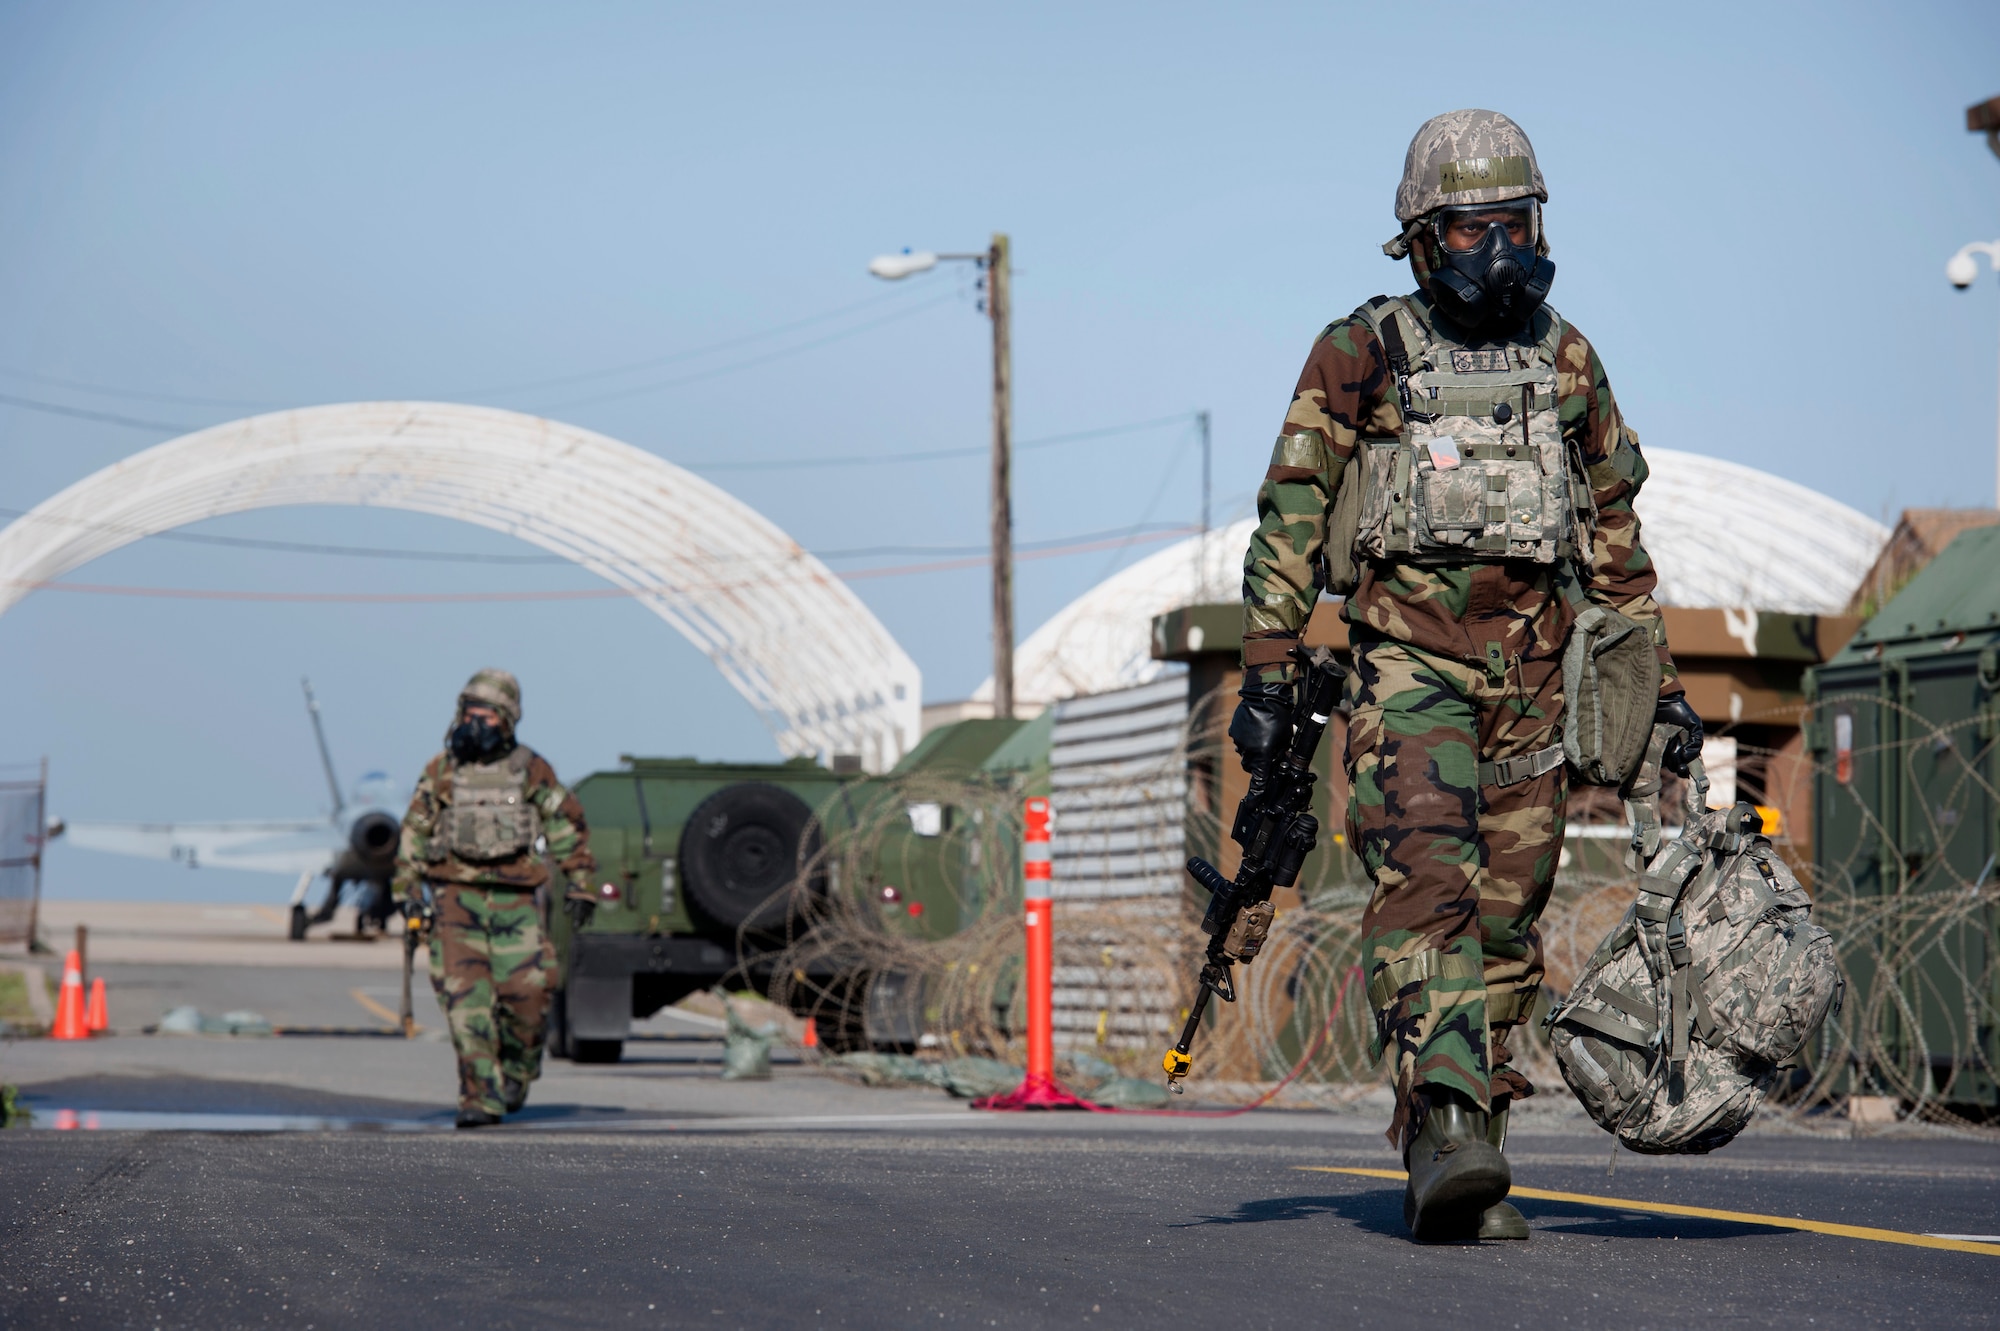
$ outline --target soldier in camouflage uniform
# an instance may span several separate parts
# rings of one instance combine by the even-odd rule
[[[1658,713],[1695,736],[1668,758],[1682,772],[1701,731],[1674,673],[1633,500],[1648,472],[1635,434],[1623,421],[1597,354],[1577,329],[1541,303],[1554,272],[1540,220],[1547,191],[1526,135],[1503,114],[1469,109],[1427,121],[1410,147],[1395,207],[1403,229],[1384,252],[1411,260],[1419,290],[1398,299],[1378,297],[1325,329],[1312,347],[1259,495],[1260,522],[1245,557],[1244,692],[1230,730],[1248,766],[1267,761],[1288,728],[1294,646],[1316,599],[1349,551],[1327,547],[1330,524],[1352,548],[1352,586],[1340,577],[1351,638],[1348,839],[1375,881],[1361,944],[1379,1051],[1391,1054],[1397,1108],[1388,1135],[1411,1171],[1405,1216],[1417,1236],[1528,1237],[1525,1221],[1504,1200],[1511,1178],[1501,1153],[1507,1106],[1533,1089],[1509,1061],[1509,1034],[1528,1019],[1544,968],[1536,922],[1548,899],[1563,839],[1562,652],[1580,606],[1595,601],[1649,626],[1664,676]]]
[[[460,1084],[458,1127],[484,1127],[521,1108],[541,1066],[549,1002],[559,983],[557,960],[546,930],[545,904],[552,860],[566,882],[565,899],[586,914],[596,900],[591,886],[595,868],[581,806],[541,756],[514,739],[521,712],[519,685],[512,673],[488,668],[475,674],[461,693],[445,750],[430,761],[417,783],[402,829],[392,893],[410,927],[428,931],[431,978],[457,1049]]]

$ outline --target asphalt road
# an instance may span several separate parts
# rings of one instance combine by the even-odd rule
[[[10,1133],[1,1144],[9,1199],[0,1232],[0,1322],[10,1327],[1004,1326],[1622,1326],[1991,1326],[2000,1321],[2000,1250],[1965,1253],[1567,1202],[1522,1201],[1536,1233],[1527,1244],[1417,1246],[1402,1236],[1399,1184],[1301,1167],[1388,1164],[1378,1138],[1309,1130],[1297,1120],[1233,1127],[1066,1117],[1020,1122],[970,1115],[978,1130],[770,1132],[690,1129],[595,1134],[524,1126],[477,1134]],[[1709,1160],[1623,1160],[1610,1180],[1598,1142],[1568,1136],[1510,1142],[1519,1180],[1536,1187],[1923,1232],[2000,1231],[2000,1151],[1983,1142],[1745,1138]]]
[[[934,1089],[867,1089],[788,1062],[770,1082],[720,1082],[718,1046],[661,1017],[620,1065],[550,1063],[525,1115],[494,1131],[452,1132],[453,1064],[427,993],[418,1007],[433,1039],[141,1037],[0,1045],[0,1078],[20,1085],[41,1129],[0,1134],[0,1327],[446,1327],[1363,1326],[1992,1326],[2000,1323],[2000,1242],[1961,1252],[1621,1206],[1522,1198],[1535,1233],[1530,1243],[1419,1247],[1402,1235],[1399,1181],[1320,1170],[1393,1167],[1375,1112],[1263,1112],[1235,1119],[977,1115]],[[1534,1099],[1509,1145],[1521,1186],[1643,1203],[1773,1215],[1919,1234],[2000,1234],[2000,1142],[1992,1138],[1784,1136],[1760,1125],[1713,1158],[1621,1158],[1608,1179],[1606,1138],[1556,1093]],[[111,978],[113,1026],[133,1033],[171,1005],[256,1009],[280,1024],[379,1028],[397,976],[362,945],[325,945],[333,966],[163,961],[176,943],[102,926],[97,936],[132,953],[97,968]],[[214,1115],[237,1127],[345,1123],[368,1131],[104,1131],[122,1123],[201,1125]]]

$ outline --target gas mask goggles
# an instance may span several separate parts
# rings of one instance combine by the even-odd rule
[[[1546,298],[1556,266],[1540,253],[1540,204],[1533,198],[1498,204],[1469,205],[1440,209],[1432,219],[1438,262],[1427,288],[1445,316],[1471,333],[1500,337],[1523,329]]]

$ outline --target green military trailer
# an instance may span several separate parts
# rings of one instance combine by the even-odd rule
[[[971,719],[934,730],[886,777],[832,770],[808,758],[761,764],[625,757],[619,770],[596,772],[577,782],[601,876],[622,890],[617,905],[600,907],[587,927],[577,932],[559,912],[550,919],[564,980],[551,1012],[550,1052],[584,1062],[616,1062],[633,1022],[712,985],[767,990],[777,953],[811,925],[794,885],[811,897],[839,893],[865,908],[862,918],[885,934],[934,939],[951,935],[981,909],[976,841],[968,834],[980,811],[958,807],[981,789],[1027,790],[1038,774],[1045,787],[1049,723]],[[899,975],[848,973],[836,952],[813,960],[813,991],[849,995],[855,1011],[818,1012],[829,1043],[904,1045],[915,1040]],[[866,836],[865,855],[817,852],[854,836]]]
[[[1823,920],[1838,938],[1850,987],[1837,1034],[1830,1020],[1825,1052],[1846,1064],[1835,1074],[1852,1093],[1895,1096],[1910,1105],[1934,1104],[1984,1116],[2000,1105],[2000,891],[1993,876],[2000,845],[2000,579],[2000,526],[1966,531],[1863,625],[1842,652],[1807,675],[1807,742],[1813,755],[1814,890]]]

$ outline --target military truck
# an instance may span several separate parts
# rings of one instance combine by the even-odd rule
[[[561,912],[552,912],[551,929],[563,967],[563,984],[551,1010],[550,1052],[582,1062],[617,1062],[634,1018],[643,1019],[688,995],[715,985],[767,990],[776,951],[801,922],[789,908],[791,883],[823,843],[867,827],[874,849],[858,881],[840,882],[836,856],[805,885],[811,893],[848,892],[867,904],[883,930],[927,939],[950,936],[980,904],[971,881],[966,814],[940,795],[973,781],[1030,794],[1045,790],[1051,717],[1033,721],[967,720],[933,730],[886,778],[827,768],[809,758],[762,764],[623,756],[620,769],[593,773],[576,783],[602,877],[622,888],[618,905],[599,908],[587,928],[575,932]],[[908,977],[839,973],[839,963],[827,960],[828,973],[814,976],[817,991],[849,994],[854,1010],[817,1013],[828,1044],[908,1045],[916,1036],[895,998]]]

